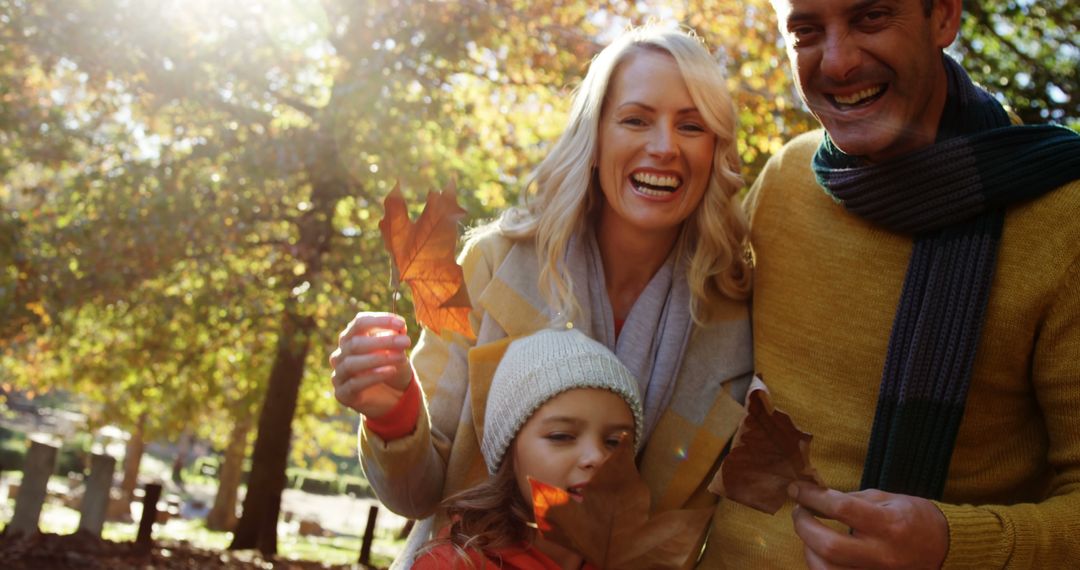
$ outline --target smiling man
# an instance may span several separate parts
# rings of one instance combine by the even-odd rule
[[[801,97],[825,129],[796,138],[769,162],[747,199],[755,264],[753,311],[755,363],[780,407],[814,437],[810,457],[830,489],[801,484],[790,489],[796,506],[772,517],[724,500],[714,523],[724,539],[710,544],[730,568],[1077,568],[1080,563],[1080,255],[1080,137],[1062,127],[1021,125],[942,51],[957,37],[961,15],[961,0],[773,0]]]

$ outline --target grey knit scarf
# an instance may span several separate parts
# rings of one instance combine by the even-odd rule
[[[652,278],[631,309],[619,335],[616,337],[612,307],[608,298],[601,255],[593,231],[576,233],[568,245],[565,263],[576,290],[576,298],[581,309],[590,319],[586,332],[593,338],[609,347],[638,380],[645,414],[644,441],[648,440],[661,414],[670,401],[693,323],[690,312],[690,294],[683,264],[678,263],[674,251]]]

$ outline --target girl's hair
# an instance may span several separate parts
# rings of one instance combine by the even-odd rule
[[[694,32],[646,26],[628,30],[595,57],[581,85],[576,89],[567,128],[522,188],[522,206],[509,209],[493,224],[500,233],[514,240],[534,239],[540,261],[540,288],[563,319],[570,320],[578,311],[573,287],[586,285],[573,283],[560,264],[571,236],[584,228],[595,215],[603,197],[595,173],[600,123],[610,80],[627,58],[646,50],[657,51],[674,57],[693,101],[716,140],[710,179],[702,201],[685,223],[676,246],[678,255],[689,263],[687,277],[692,295],[691,314],[699,325],[709,320],[713,303],[722,297],[740,300],[748,297],[751,277],[746,250],[747,222],[735,195],[743,184],[735,139],[736,115],[721,67]]]
[[[451,521],[449,536],[431,541],[421,550],[421,554],[443,544],[452,544],[467,567],[473,567],[469,551],[495,556],[500,548],[519,545],[531,537],[529,526],[532,520],[532,510],[521,495],[515,476],[512,457],[508,456],[493,475],[477,485],[446,498],[442,503]]]

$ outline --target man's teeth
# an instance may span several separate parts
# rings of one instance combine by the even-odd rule
[[[876,86],[874,87],[870,87],[849,95],[834,95],[834,100],[838,103],[846,105],[853,105],[880,93],[883,88],[882,86]]]
[[[633,173],[631,177],[635,184],[636,189],[643,194],[653,196],[665,196],[676,190],[679,186],[681,182],[677,176],[669,175],[659,175],[648,173]]]

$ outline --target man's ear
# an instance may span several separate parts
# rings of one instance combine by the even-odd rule
[[[936,46],[943,49],[952,44],[958,34],[960,25],[962,9],[962,0],[934,0],[931,15],[931,24],[935,39]]]

